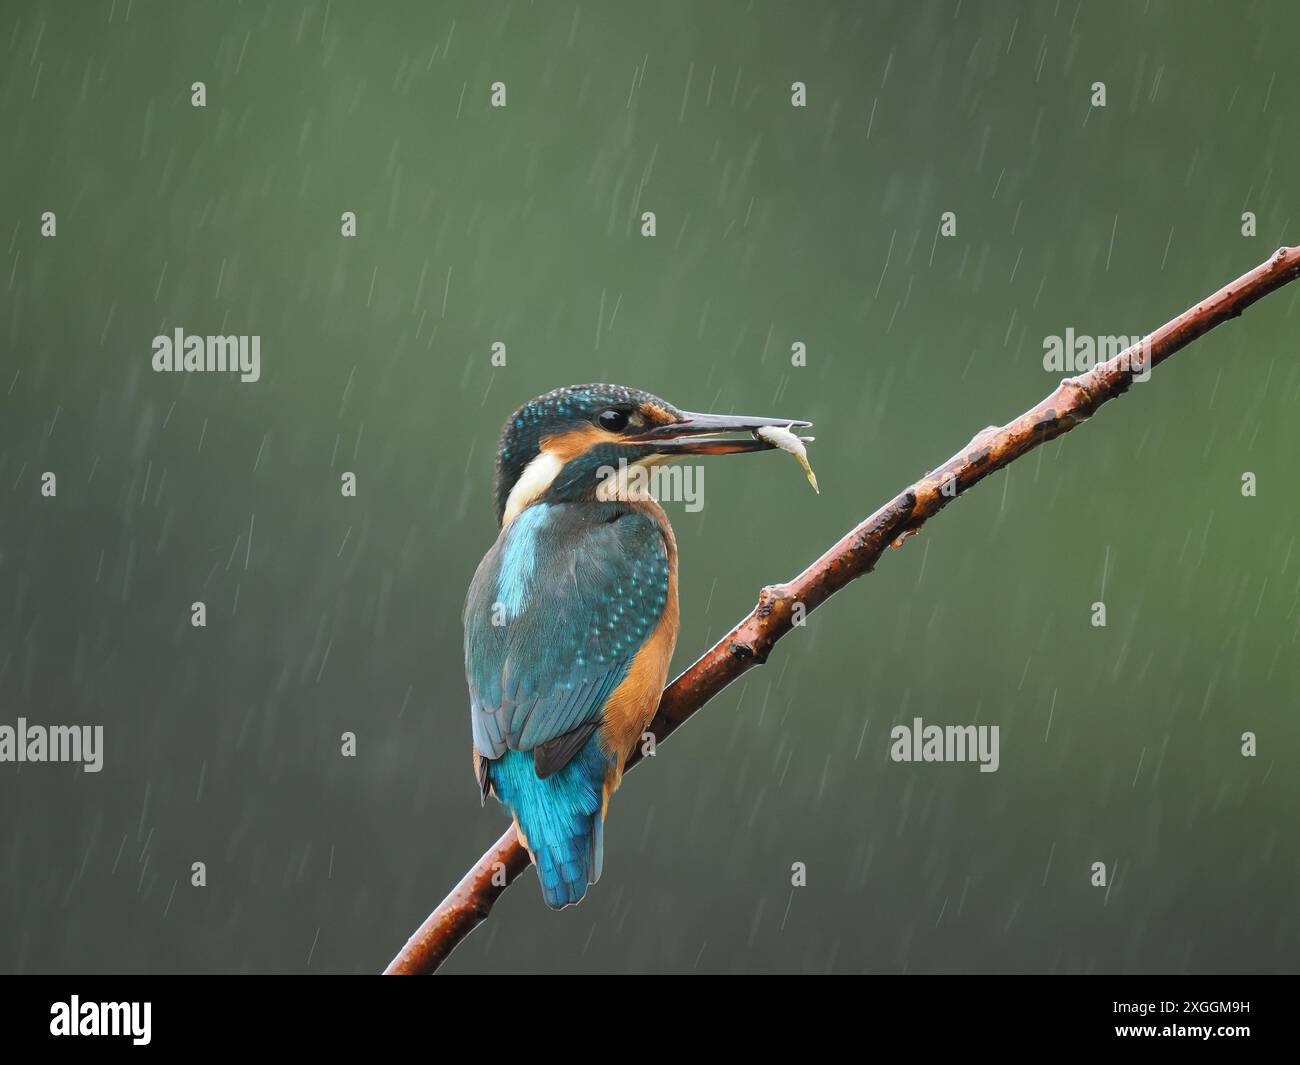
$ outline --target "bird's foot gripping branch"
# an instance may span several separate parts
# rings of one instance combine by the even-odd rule
[[[755,609],[665,689],[649,729],[660,742],[713,697],[749,669],[764,662],[778,639],[792,628],[796,608],[805,615],[856,578],[871,571],[888,546],[898,546],[958,495],[1043,443],[1073,429],[1177,351],[1300,275],[1300,248],[1281,248],[1269,259],[1114,357],[1085,373],[1062,381],[1051,395],[1005,426],[985,428],[953,457],[896,496],[850,532],[792,581],[764,588]],[[433,973],[452,951],[488,915],[497,898],[530,864],[527,853],[512,826],[480,859],[416,931],[385,971],[389,974]],[[641,754],[636,748],[624,768],[634,767]]]

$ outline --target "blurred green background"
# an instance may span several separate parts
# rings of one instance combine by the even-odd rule
[[[1300,107],[1293,76],[1300,10],[1279,3],[351,3],[8,2],[0,13],[0,720],[104,725],[106,768],[0,764],[0,969],[7,971],[377,971],[506,823],[496,804],[480,810],[471,768],[459,614],[470,575],[495,536],[490,466],[500,425],[518,403],[558,385],[601,379],[648,389],[685,408],[812,418],[820,498],[785,457],[722,460],[707,467],[704,511],[669,504],[681,550],[680,670],[750,608],[760,585],[792,576],[849,527],[990,424],[1008,421],[1053,388],[1041,345],[1053,333],[1142,335],[1295,239]],[[1298,940],[1300,517],[1296,284],[1195,344],[1085,426],[980,486],[820,611],[629,778],[610,808],[604,877],[579,908],[547,912],[530,871],[446,965],[447,972],[566,971],[1233,971],[1294,969]],[[151,372],[151,339],[174,328],[261,336],[262,381]],[[912,720],[1001,725],[1001,770],[890,762],[889,727]],[[1089,884],[1094,860],[1112,871],[1108,890]],[[208,887],[190,887],[191,862],[207,862]],[[340,757],[341,732],[357,733],[358,757]],[[358,498],[340,496],[342,472],[358,474]],[[340,236],[341,212],[357,212],[358,236]],[[57,472],[58,497],[41,498],[42,472]],[[1092,627],[1091,604],[1105,597],[1109,625]],[[1243,731],[1258,733],[1259,756],[1241,757]],[[507,84],[507,107],[488,106],[493,81]],[[791,82],[807,83],[807,108],[791,107]],[[791,888],[791,863],[807,863],[807,887]],[[643,210],[656,212],[657,237],[639,235]],[[194,600],[208,606],[206,629],[189,625]],[[43,211],[57,212],[57,237],[40,236]],[[942,212],[956,212],[956,236],[937,235]],[[192,82],[206,82],[207,108],[191,107]]]

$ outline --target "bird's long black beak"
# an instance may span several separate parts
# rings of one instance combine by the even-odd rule
[[[684,412],[680,420],[660,426],[636,438],[637,442],[650,443],[657,453],[668,455],[720,455],[749,453],[772,449],[774,445],[754,437],[727,438],[719,435],[729,433],[750,433],[762,427],[775,427],[796,429],[811,427],[811,422],[794,419],[720,415]]]

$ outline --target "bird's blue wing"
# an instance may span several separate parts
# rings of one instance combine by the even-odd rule
[[[538,776],[549,776],[569,761],[599,724],[605,703],[627,674],[636,653],[653,632],[664,611],[668,593],[669,561],[663,535],[653,518],[625,504],[550,505],[538,503],[524,510],[503,532],[478,569],[470,589],[464,613],[466,669],[470,689],[474,747],[480,756],[496,760],[508,750],[534,751]]]

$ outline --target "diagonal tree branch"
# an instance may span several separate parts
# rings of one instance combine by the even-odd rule
[[[762,588],[756,608],[667,688],[649,730],[659,743],[744,672],[765,661],[776,642],[794,626],[796,603],[805,615],[856,578],[870,572],[888,546],[898,546],[959,494],[1043,443],[1081,424],[1104,403],[1123,394],[1139,377],[1214,327],[1241,314],[1248,306],[1300,276],[1300,247],[1282,248],[1266,261],[1152,333],[1137,344],[1086,373],[1062,380],[1053,393],[1009,424],[984,429],[961,451],[891,500],[844,537],[791,582]],[[428,974],[434,972],[457,945],[488,915],[495,901],[530,862],[512,826],[482,857],[417,930],[385,970],[386,974]],[[628,761],[627,769],[641,760],[639,748]]]

